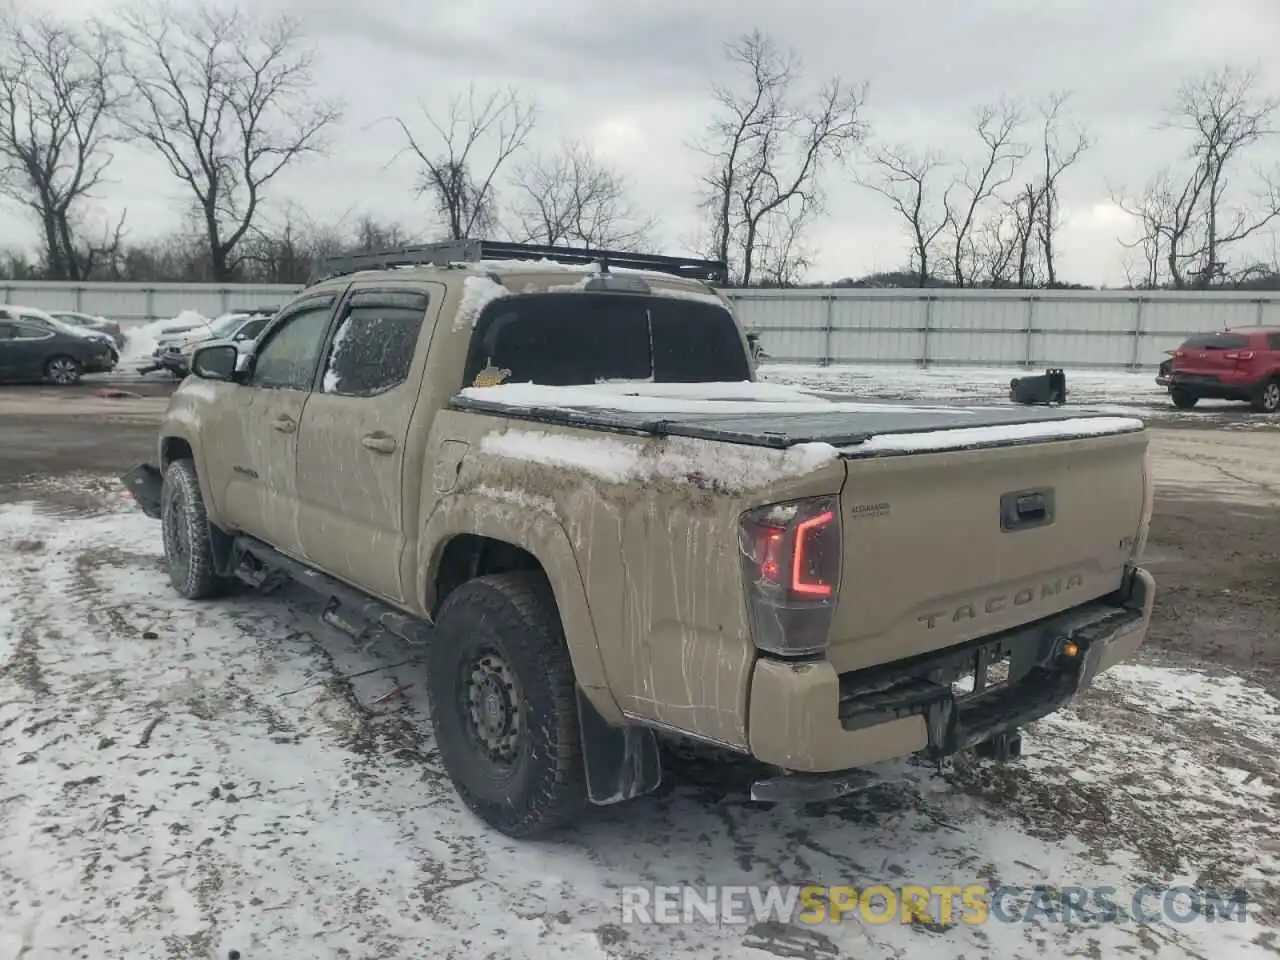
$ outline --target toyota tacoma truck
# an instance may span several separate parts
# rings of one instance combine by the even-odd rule
[[[1139,565],[1153,505],[1143,422],[1058,409],[858,403],[758,381],[744,330],[723,294],[723,264],[467,241],[350,258],[332,265],[276,315],[249,351],[218,343],[198,349],[161,425],[155,459],[124,476],[140,508],[158,520],[170,581],[184,598],[211,599],[239,580],[262,587],[294,579],[322,595],[325,621],[356,636],[378,628],[423,645],[432,724],[442,762],[465,805],[502,833],[527,838],[566,824],[588,803],[609,804],[649,792],[661,782],[662,737],[689,739],[759,761],[753,796],[764,801],[839,795],[887,764],[1018,754],[1020,727],[1065,705],[1101,672],[1134,653],[1148,632],[1155,583]]]

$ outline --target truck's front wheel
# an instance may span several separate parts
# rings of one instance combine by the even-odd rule
[[[216,595],[225,588],[226,580],[218,575],[212,552],[209,523],[194,463],[189,459],[175,459],[164,470],[161,494],[161,522],[165,561],[171,583],[180,595],[189,599],[202,599]]]
[[[541,573],[519,572],[484,576],[468,582],[450,593],[441,608],[428,655],[428,684],[432,724],[443,765],[465,804],[479,817],[508,836],[525,839],[564,826],[587,802],[572,669],[554,597]]]

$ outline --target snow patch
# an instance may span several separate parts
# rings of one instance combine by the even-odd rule
[[[883,403],[837,402],[786,386],[741,381],[685,384],[608,383],[574,386],[547,386],[529,383],[513,383],[463,389],[458,396],[470,400],[522,408],[594,409],[648,413],[754,413],[773,412],[790,414],[819,413],[949,412],[960,416],[975,415],[979,408],[936,407]]]
[[[802,443],[783,450],[772,450],[672,436],[633,443],[606,436],[595,437],[534,431],[513,430],[488,434],[481,439],[480,451],[503,458],[580,471],[604,482],[618,484],[659,479],[681,482],[708,482],[727,492],[755,489],[789,477],[803,476],[838,458],[837,448],[825,443]]]
[[[457,331],[469,326],[473,328],[480,314],[490,302],[513,294],[506,286],[495,282],[488,276],[468,276],[464,281],[464,293],[453,321],[452,328]]]
[[[340,387],[340,376],[337,369],[337,360],[342,348],[348,341],[352,325],[352,317],[348,314],[336,333],[330,349],[323,381],[323,393],[336,393]]]
[[[512,504],[528,510],[552,514],[556,514],[557,510],[555,502],[549,498],[529,494],[523,491],[496,488],[484,485],[475,488],[475,493],[485,498]]]
[[[651,285],[649,293],[658,296],[695,301],[729,309],[725,301],[713,293],[670,286]],[[549,285],[545,292],[552,293],[583,291],[590,282],[601,275],[597,272],[574,283]],[[649,271],[629,271],[611,267],[609,272],[652,275]]]
[[[198,312],[187,310],[172,318],[155,321],[125,330],[125,342],[121,351],[121,362],[143,360],[152,355],[161,337],[178,328],[187,327],[209,327],[212,321]]]
[[[929,452],[1037,440],[1064,439],[1116,434],[1143,430],[1144,422],[1136,418],[1099,416],[1069,419],[1049,422],[965,428],[908,433],[877,435],[860,444],[846,448],[842,452],[849,455]]]

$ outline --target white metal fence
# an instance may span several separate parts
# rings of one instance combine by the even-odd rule
[[[1229,327],[1280,326],[1280,293],[1196,292],[845,289],[727,291],[747,329],[760,333],[764,349],[776,360],[808,363],[971,364],[1139,368],[1157,364],[1168,350],[1193,333]],[[283,285],[53,283],[0,281],[0,301],[51,309],[79,310],[114,318],[127,327],[193,310],[210,317],[232,310],[282,305],[301,288]]]
[[[745,328],[759,332],[764,349],[776,360],[818,363],[887,363],[1111,367],[1136,368],[1153,366],[1190,334],[1229,327],[1280,326],[1280,294],[1220,292],[1040,291],[852,289],[839,290],[735,292],[734,301]]]

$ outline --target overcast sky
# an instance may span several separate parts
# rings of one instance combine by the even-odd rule
[[[865,114],[877,137],[965,157],[976,147],[970,119],[978,106],[1004,95],[1035,100],[1056,89],[1073,90],[1072,117],[1085,124],[1096,144],[1062,184],[1065,228],[1060,238],[1060,277],[1078,282],[1116,284],[1124,282],[1117,236],[1131,229],[1108,200],[1108,187],[1137,189],[1159,165],[1176,159],[1182,140],[1154,127],[1179,80],[1228,63],[1259,68],[1263,92],[1280,96],[1280,4],[1275,0],[801,0],[775,4],[754,0],[640,0],[472,0],[418,4],[392,0],[260,0],[259,9],[284,11],[303,18],[309,37],[319,48],[316,92],[345,99],[346,113],[329,157],[309,161],[278,181],[270,201],[297,201],[320,221],[367,212],[428,233],[430,207],[410,194],[415,171],[407,155],[389,163],[404,143],[390,116],[401,115],[413,126],[420,99],[437,111],[470,81],[483,90],[512,84],[540,104],[534,146],[550,146],[565,137],[583,137],[628,178],[636,206],[661,217],[661,233],[673,248],[695,227],[694,204],[700,157],[686,146],[708,122],[710,82],[727,78],[722,44],[756,26],[801,56],[814,83],[832,73],[871,85]],[[886,200],[852,183],[852,172],[831,167],[826,177],[830,211],[809,235],[817,257],[812,279],[831,279],[900,267],[908,258],[905,237]],[[174,227],[186,197],[154,159],[122,148],[102,197],[105,209],[127,208],[131,232],[137,239]],[[34,0],[56,14],[82,16],[107,10],[106,0]],[[34,239],[12,211],[0,221],[0,243]],[[1254,158],[1259,164],[1280,162],[1280,149],[1270,146]]]

